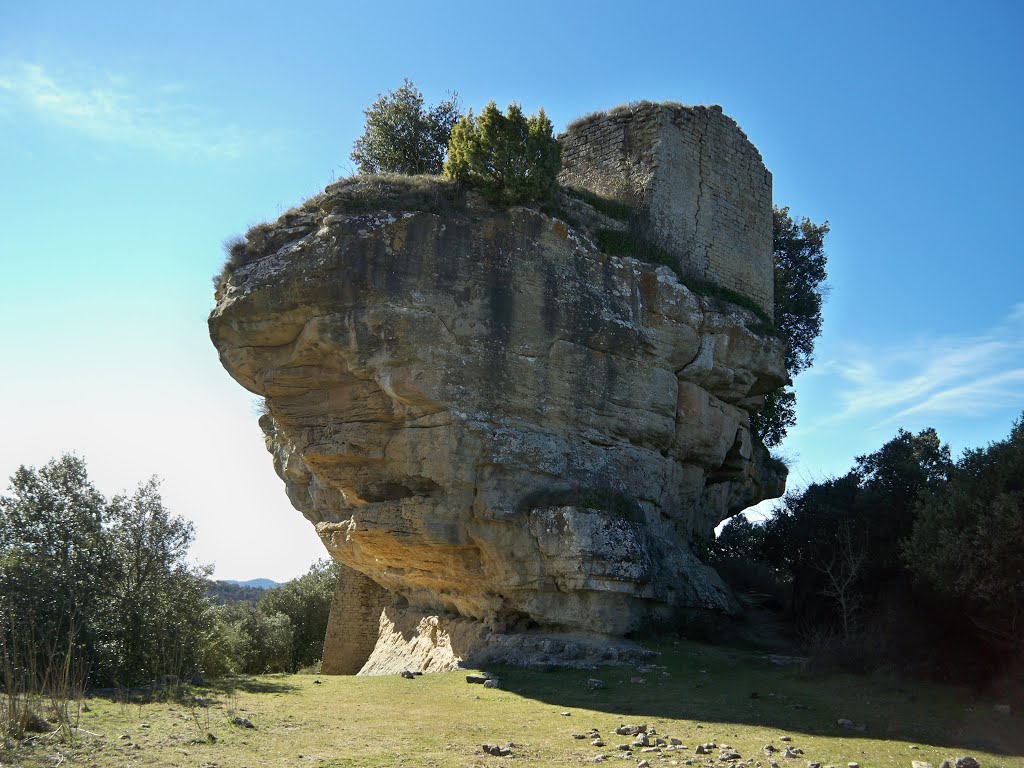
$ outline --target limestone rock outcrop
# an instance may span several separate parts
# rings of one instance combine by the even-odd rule
[[[254,228],[220,283],[208,326],[224,367],[244,387],[266,399],[260,423],[291,503],[314,524],[329,553],[354,574],[341,580],[331,634],[348,655],[337,671],[351,671],[370,655],[373,625],[379,623],[379,646],[413,634],[408,652],[428,658],[421,639],[439,626],[415,618],[439,615],[461,637],[536,629],[620,635],[672,619],[680,609],[697,606],[729,611],[733,600],[713,570],[698,561],[690,547],[731,514],[784,491],[785,468],[773,461],[750,431],[750,415],[786,377],[782,344],[752,311],[690,291],[669,268],[602,253],[585,223],[527,207],[499,209],[440,180],[363,177],[336,184],[272,224]],[[584,221],[602,217],[578,199],[571,204]],[[361,616],[358,632],[345,629],[342,615]],[[395,666],[374,653],[378,669]]]

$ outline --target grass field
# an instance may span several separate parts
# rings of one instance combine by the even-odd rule
[[[779,666],[757,653],[679,642],[657,647],[663,654],[649,667],[604,667],[594,671],[535,672],[509,668],[486,670],[502,679],[500,690],[467,684],[463,673],[427,675],[413,679],[275,675],[231,679],[206,688],[190,688],[162,701],[133,702],[124,696],[90,698],[74,745],[41,736],[14,751],[0,752],[0,764],[34,766],[241,768],[375,766],[487,767],[584,765],[603,752],[612,765],[635,765],[644,758],[652,765],[726,765],[715,748],[710,756],[695,755],[695,746],[709,742],[727,745],[766,768],[770,762],[761,747],[791,745],[804,750],[799,759],[772,758],[783,768],[804,768],[810,760],[843,768],[853,761],[863,768],[888,767],[910,768],[913,760],[929,762],[937,768],[945,758],[972,754],[984,768],[1024,768],[1024,717],[1000,713],[989,703],[960,689],[855,676],[811,674],[792,666]],[[633,738],[614,735],[615,726],[643,723],[663,737],[679,738],[687,749],[623,757],[617,746]],[[607,743],[602,749],[572,736],[596,728]],[[481,744],[513,744],[510,755],[501,758],[483,753]],[[863,733],[838,726],[840,717],[865,725]],[[253,729],[231,724],[234,717],[250,719]],[[589,677],[605,682],[603,690],[589,687]]]

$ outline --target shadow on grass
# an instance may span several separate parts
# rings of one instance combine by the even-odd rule
[[[627,718],[654,718],[739,724],[848,740],[861,738],[904,741],[960,749],[974,749],[1005,755],[1024,756],[1024,730],[1019,716],[994,713],[993,702],[980,701],[967,690],[924,682],[840,673],[808,673],[793,665],[782,666],[771,661],[767,654],[681,642],[650,645],[662,655],[648,666],[603,667],[595,671],[562,670],[552,674],[513,668],[493,669],[506,691],[561,707],[593,710]],[[864,732],[839,726],[840,718],[864,725]],[[588,682],[592,677],[603,681],[605,688],[593,689]]]
[[[223,693],[229,695],[235,693],[285,693],[297,691],[299,687],[287,681],[288,675],[271,675],[253,676],[241,675],[228,678],[224,678],[209,682],[207,688],[213,692]]]
[[[240,675],[208,681],[200,685],[194,685],[178,682],[154,684],[130,688],[103,688],[90,690],[86,694],[88,698],[99,698],[126,704],[144,704],[167,701],[197,703],[201,706],[206,707],[221,703],[217,696],[222,695],[230,696],[236,693],[286,693],[299,690],[298,686],[286,682],[287,675],[272,675],[256,676]]]

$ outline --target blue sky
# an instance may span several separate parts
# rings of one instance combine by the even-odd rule
[[[759,148],[774,177],[775,200],[798,214],[830,222],[830,293],[815,366],[797,381],[799,424],[783,446],[794,462],[790,487],[846,471],[856,455],[877,449],[898,430],[934,426],[956,452],[1004,437],[1024,407],[1024,257],[1021,241],[1024,92],[1024,6],[1011,2],[806,3],[680,2],[663,3],[356,4],[308,2],[290,7],[257,3],[0,3],[0,345],[0,476],[71,450],[83,455],[98,486],[109,495],[160,474],[168,507],[197,523],[196,557],[225,578],[290,578],[323,552],[310,526],[289,506],[262,444],[252,400],[220,367],[205,329],[223,240],[277,214],[354,170],[348,157],[368,104],[409,76],[433,103],[455,89],[466,108],[516,100],[530,113],[543,105],[558,129],[581,114],[641,98],[722,105]]]

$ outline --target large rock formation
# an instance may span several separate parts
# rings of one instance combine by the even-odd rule
[[[602,254],[589,233],[596,225],[616,226],[584,203],[572,201],[574,223],[530,208],[498,209],[439,180],[362,178],[339,183],[271,225],[253,229],[219,286],[209,329],[226,370],[244,387],[266,398],[267,412],[259,421],[291,502],[315,525],[329,553],[347,567],[336,600],[324,669],[355,671],[377,646],[404,639],[426,669],[445,666],[484,646],[488,632],[511,633],[532,629],[621,635],[671,618],[679,609],[696,605],[730,611],[732,599],[715,574],[690,552],[693,539],[710,536],[715,524],[763,498],[782,494],[785,472],[750,433],[749,414],[786,378],[781,344],[751,311],[691,292],[669,268]],[[456,637],[474,638],[434,663],[429,649],[451,645]],[[434,613],[460,630],[439,639]],[[391,669],[377,657],[373,670]]]

